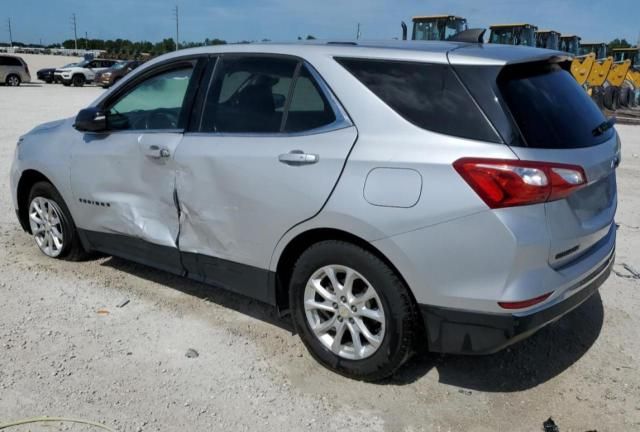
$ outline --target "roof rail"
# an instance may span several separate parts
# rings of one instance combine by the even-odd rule
[[[461,32],[449,39],[450,41],[455,42],[477,43],[484,44],[484,36],[486,32],[486,29],[478,28],[476,29],[469,29]]]
[[[350,45],[355,46],[359,45],[355,42],[349,41],[331,41],[327,42],[327,45]]]

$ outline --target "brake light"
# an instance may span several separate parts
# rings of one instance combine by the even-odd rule
[[[563,199],[586,184],[586,176],[582,167],[574,165],[530,161],[472,158],[462,158],[453,163],[455,169],[491,209],[535,204]]]
[[[514,309],[522,309],[527,308],[540,303],[544,301],[551,296],[552,292],[540,296],[532,299],[522,301],[512,302],[498,302],[499,306],[505,309],[513,310]]]

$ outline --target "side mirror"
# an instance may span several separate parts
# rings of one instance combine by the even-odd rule
[[[82,109],[76,117],[74,126],[78,131],[87,132],[97,132],[107,130],[107,121],[106,114],[101,111],[98,108],[92,107],[90,108]]]

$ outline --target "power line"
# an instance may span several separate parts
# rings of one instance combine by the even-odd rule
[[[177,5],[176,5],[174,10],[176,25],[176,42],[175,40],[176,46],[176,50],[179,50],[179,10]]]
[[[76,50],[78,49],[77,40],[77,18],[75,13],[73,13],[71,19],[71,23],[74,33],[74,39],[75,43],[74,45]]]

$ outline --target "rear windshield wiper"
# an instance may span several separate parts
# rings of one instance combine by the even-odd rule
[[[596,137],[603,135],[603,134],[614,126],[616,122],[616,117],[612,117],[606,121],[602,123],[594,129],[592,130],[592,134],[595,138]]]

